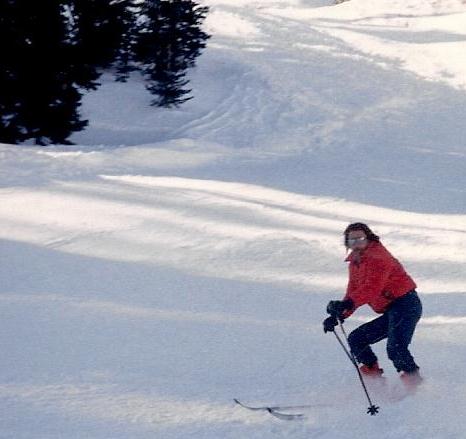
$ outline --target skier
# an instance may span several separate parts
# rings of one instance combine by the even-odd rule
[[[351,351],[357,361],[361,364],[359,368],[362,374],[369,377],[381,377],[383,372],[370,345],[387,338],[387,352],[397,371],[401,372],[400,377],[409,388],[420,383],[422,379],[419,373],[419,368],[408,349],[418,322],[422,313],[422,304],[415,289],[417,285],[406,272],[398,260],[393,257],[367,225],[362,223],[352,223],[344,230],[344,242],[346,249],[352,251],[346,259],[349,263],[349,278],[346,295],[343,299],[330,301],[326,309],[330,316],[323,321],[324,332],[333,331],[339,320],[344,321],[359,307],[367,303],[376,312],[382,315],[352,331],[348,338]]]

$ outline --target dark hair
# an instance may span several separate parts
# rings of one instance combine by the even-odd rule
[[[346,248],[349,248],[348,241],[348,236],[351,231],[363,231],[366,235],[368,240],[370,241],[379,242],[380,240],[379,236],[378,236],[372,232],[372,231],[366,224],[362,223],[352,223],[345,229],[344,234],[344,244]]]

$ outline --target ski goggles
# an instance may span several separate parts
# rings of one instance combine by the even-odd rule
[[[356,244],[365,242],[367,239],[367,237],[358,237],[356,238],[348,238],[347,241],[349,246],[352,246]]]

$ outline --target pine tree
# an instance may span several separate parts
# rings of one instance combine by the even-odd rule
[[[73,0],[70,2],[74,28],[73,31],[75,43],[79,49],[79,56],[82,62],[103,68],[107,68],[115,63],[122,49],[124,39],[131,33],[133,23],[135,18],[131,8],[134,0]]]
[[[135,49],[138,27],[139,14],[141,8],[137,4],[141,2],[137,0],[127,0],[125,3],[125,8],[121,12],[120,20],[121,20],[123,29],[122,30],[118,53],[116,55],[114,66],[116,70],[116,80],[120,82],[126,82],[129,76],[129,74],[137,69],[135,62]]]
[[[54,0],[39,2],[32,0],[0,0],[2,12],[6,12],[2,17],[0,56],[2,63],[1,89],[8,92],[0,97],[2,113],[0,132],[0,140],[15,143],[22,142],[28,139],[34,139],[37,144],[60,143],[68,143],[67,139],[72,132],[82,130],[88,122],[81,119],[78,110],[81,98],[80,88],[95,89],[96,72],[76,62],[75,57],[75,50],[69,35],[70,24],[65,2]]]
[[[17,139],[21,137],[21,132],[25,129],[18,124],[18,107],[19,103],[17,98],[19,89],[20,78],[16,68],[16,54],[20,44],[20,39],[15,29],[17,25],[16,21],[12,19],[15,11],[14,6],[11,1],[0,0],[0,141],[10,143],[14,143]]]
[[[166,107],[178,106],[192,98],[187,95],[192,91],[184,88],[188,83],[186,78],[187,68],[195,66],[195,60],[205,46],[209,36],[199,27],[208,11],[208,7],[201,7],[196,3],[190,0],[147,0],[142,9],[143,24],[138,31],[136,51],[136,58],[145,77],[148,82],[147,89],[155,96],[151,104]]]
[[[177,106],[190,99],[186,76],[187,69],[195,65],[195,60],[205,46],[209,36],[202,31],[200,26],[208,10],[189,0],[49,0],[42,2],[35,0],[0,0],[0,142],[20,143],[32,138],[38,144],[69,143],[67,139],[74,132],[83,129],[87,124],[87,120],[82,120],[79,111],[83,92],[96,89],[99,85],[97,81],[104,69],[113,69],[116,73],[116,79],[124,81],[132,70],[140,70],[148,83],[147,88],[154,97],[152,104],[166,107]]]

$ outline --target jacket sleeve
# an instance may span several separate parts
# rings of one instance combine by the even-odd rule
[[[351,274],[350,274],[348,283],[346,293],[343,299],[344,301],[349,300],[353,301],[353,306],[351,310],[347,310],[342,314],[345,319],[352,315],[358,307],[362,305],[363,304],[359,302],[352,296],[354,296],[354,292],[356,289],[356,285],[353,278],[352,278]]]
[[[357,284],[350,278],[348,284],[347,292],[345,296],[345,300],[350,299],[353,301],[354,305],[353,309],[349,311],[347,317],[348,317],[359,307],[370,302],[375,298],[381,294],[392,269],[392,264],[390,260],[383,258],[371,258],[367,263],[366,272],[361,282]]]

